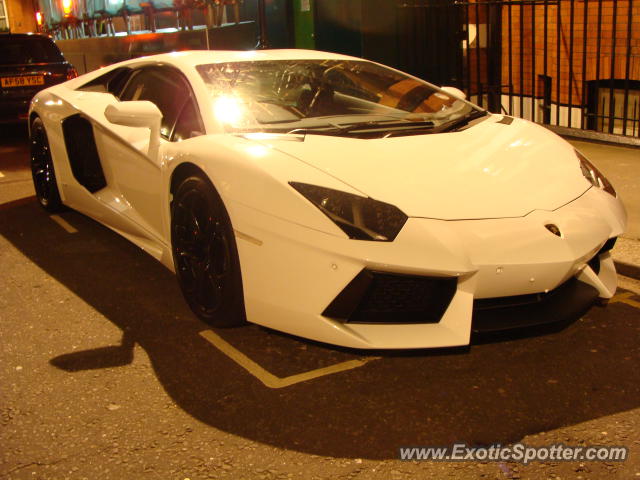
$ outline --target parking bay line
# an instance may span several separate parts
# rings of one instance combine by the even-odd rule
[[[63,218],[56,214],[53,215],[50,215],[50,218],[59,225],[66,231],[71,234],[76,233],[79,231],[71,225],[65,220]]]
[[[316,369],[286,377],[277,377],[271,373],[227,342],[211,330],[205,330],[198,333],[204,338],[269,388],[276,389],[290,386],[299,383],[332,374],[360,367],[372,360],[378,359],[381,357],[371,357],[346,361],[326,367]]]
[[[623,303],[627,304],[635,308],[636,308],[640,309],[640,302],[634,300],[630,298],[633,294],[628,292],[618,294],[611,298],[610,303],[620,302]]]

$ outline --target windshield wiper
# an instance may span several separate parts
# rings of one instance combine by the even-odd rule
[[[394,120],[380,121],[365,121],[346,124],[332,124],[343,133],[347,133],[357,131],[375,131],[386,130],[390,128],[394,129],[399,128],[416,128],[414,127],[431,128],[435,125],[433,122],[425,120],[415,121],[399,119]]]
[[[289,130],[287,133],[292,134],[296,133],[300,134],[311,133],[327,135],[345,134],[357,132],[385,132],[421,128],[433,128],[434,124],[430,121],[413,121],[398,119],[386,121],[365,121],[346,124],[340,124],[329,122],[326,124],[301,127]]]
[[[474,119],[487,115],[486,111],[474,110],[468,114],[446,123],[438,125],[429,120],[412,120],[395,117],[391,120],[370,120],[348,123],[340,123],[328,121],[324,123],[307,125],[298,127],[284,125],[275,127],[264,126],[261,131],[277,133],[292,134],[342,135],[352,133],[386,133],[390,136],[408,131],[417,131],[428,128],[429,133],[439,133],[454,130],[466,125]],[[280,122],[270,122],[271,124],[282,123],[292,123],[285,121]]]
[[[459,130],[463,127],[467,126],[471,121],[488,115],[489,113],[483,110],[474,110],[461,117],[457,118],[453,120],[440,125],[434,129],[434,133],[439,133],[455,131]]]

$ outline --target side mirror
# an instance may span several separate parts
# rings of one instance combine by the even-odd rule
[[[455,87],[449,86],[442,86],[441,89],[442,90],[451,96],[465,100],[467,98],[466,97],[465,93],[461,90]]]
[[[160,126],[163,115],[156,105],[149,101],[125,101],[108,105],[105,109],[104,114],[108,121],[115,124],[132,127],[150,128],[150,137],[147,155],[153,159],[157,157],[160,141]]]

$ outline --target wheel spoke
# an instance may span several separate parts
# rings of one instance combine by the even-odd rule
[[[196,277],[195,288],[195,294],[199,304],[208,308],[210,299],[209,297],[207,277],[202,271],[199,271]]]
[[[222,225],[218,222],[216,222],[212,240],[213,258],[213,271],[216,275],[221,277],[226,275],[228,273],[230,261],[229,254],[229,248],[227,236]]]
[[[219,310],[226,302],[227,291],[230,287],[231,267],[230,245],[226,226],[220,215],[219,209],[206,195],[201,189],[193,188],[180,194],[173,207],[172,236],[174,244],[174,254],[182,288],[194,309],[206,315],[210,315]]]
[[[178,226],[175,231],[176,239],[179,243],[181,252],[185,254],[189,254],[191,256],[195,256],[195,249],[196,245],[194,241],[190,237],[188,229],[182,226]]]
[[[31,145],[31,164],[36,192],[40,202],[44,205],[48,204],[52,195],[55,180],[52,169],[51,160],[44,133],[41,128],[36,128],[33,134]]]
[[[195,292],[200,304],[206,308],[214,308],[218,306],[218,295],[211,280],[212,280],[206,268],[202,264],[198,264],[198,270],[196,279]]]

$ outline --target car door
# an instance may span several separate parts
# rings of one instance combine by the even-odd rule
[[[134,71],[118,96],[121,101],[147,100],[153,102],[159,109],[163,115],[160,132],[161,138],[160,153],[154,158],[149,156],[147,152],[150,138],[148,129],[116,126],[111,131],[118,132],[120,139],[107,134],[102,137],[99,147],[108,158],[109,175],[113,193],[117,194],[120,198],[113,199],[103,198],[138,225],[140,230],[138,234],[167,245],[167,216],[163,210],[166,206],[163,175],[163,152],[168,142],[179,141],[202,132],[202,126],[190,85],[182,73],[173,67],[153,65],[140,68]],[[122,142],[121,138],[129,138],[130,142]]]

